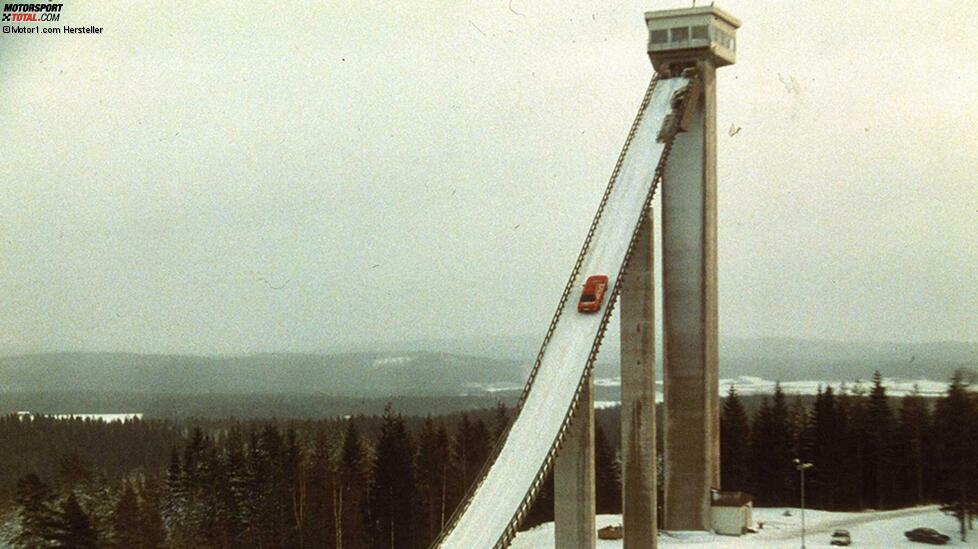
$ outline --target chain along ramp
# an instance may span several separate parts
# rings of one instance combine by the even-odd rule
[[[677,122],[686,106],[686,93],[696,81],[684,76],[665,79],[653,78],[643,100],[565,289],[528,381],[519,400],[515,417],[494,451],[478,481],[448,522],[433,546],[454,549],[505,547],[511,541],[552,466],[573,414],[584,382],[590,373],[621,285],[623,270],[664,168]],[[579,288],[585,278],[594,274],[607,274],[610,284],[601,314],[579,314],[576,309]]]

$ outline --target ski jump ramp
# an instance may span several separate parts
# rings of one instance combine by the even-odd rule
[[[623,279],[622,275],[639,228],[645,217],[666,163],[674,131],[663,131],[664,127],[675,127],[685,105],[692,79],[680,76],[666,79],[654,77],[646,93],[564,291],[532,371],[518,403],[515,418],[495,449],[480,477],[447,524],[433,546],[442,548],[465,549],[505,547],[511,541],[551,468],[574,413],[583,384],[589,376]],[[594,274],[608,275],[609,285],[604,307],[598,314],[580,314],[575,308],[583,280]]]

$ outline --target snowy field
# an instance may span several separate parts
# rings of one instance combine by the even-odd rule
[[[836,395],[840,394],[843,387],[848,395],[860,391],[868,394],[872,385],[871,381],[823,381],[809,380],[781,382],[782,391],[787,395],[815,395],[819,390],[831,386]],[[883,378],[883,383],[889,397],[901,397],[916,391],[919,395],[927,397],[939,397],[945,394],[949,384],[945,382],[922,379],[913,380],[898,378]],[[740,396],[755,395],[773,395],[776,381],[750,376],[741,376],[736,378],[724,378],[719,381],[720,395],[725,396],[732,385]],[[595,385],[607,387],[620,387],[620,377],[595,379]],[[619,401],[607,400],[595,401],[595,407],[599,409],[609,408],[619,405]],[[663,381],[657,380],[656,402],[663,402]]]
[[[97,421],[103,421],[107,423],[116,422],[123,422],[137,419],[141,420],[143,417],[143,413],[86,413],[64,414],[38,414],[28,411],[20,411],[16,414],[21,420],[42,416],[60,420],[65,419],[77,419]]]
[[[831,386],[837,395],[841,393],[843,387],[848,395],[860,391],[868,393],[872,386],[872,382],[868,380],[803,380],[781,382],[782,391],[787,395],[815,395],[820,388]],[[949,384],[945,381],[922,379],[882,378],[883,383],[890,397],[901,397],[916,391],[923,397],[939,397],[945,394]],[[776,381],[752,376],[742,376],[734,378],[724,378],[719,380],[720,395],[724,397],[732,385],[740,396],[752,395],[769,395],[773,394]],[[473,383],[468,385],[473,391],[487,393],[514,392],[522,390],[523,386],[511,383]],[[596,378],[594,384],[599,387],[619,387],[621,382],[619,377]],[[605,400],[596,402],[596,408],[605,408],[619,405],[618,401]],[[657,402],[663,402],[663,380],[656,380],[657,389],[656,396]]]
[[[841,513],[806,510],[806,548],[828,548],[832,530],[839,528],[850,530],[854,548],[889,549],[903,547],[928,547],[923,544],[910,542],[903,536],[905,531],[920,527],[931,527],[953,538],[947,546],[978,547],[978,530],[971,531],[967,543],[959,541],[956,520],[939,512],[936,506],[930,506],[882,512]],[[791,508],[791,517],[783,516],[784,508],[762,508],[753,510],[755,523],[764,522],[764,527],[757,533],[737,537],[698,533],[659,533],[659,547],[776,548],[801,547],[800,526],[800,510]],[[547,523],[517,535],[512,545],[512,549],[549,549],[554,547],[554,523]],[[597,528],[621,523],[621,515],[598,515]],[[622,548],[621,540],[598,540],[597,547],[603,549]]]

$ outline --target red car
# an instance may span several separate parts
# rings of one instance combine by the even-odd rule
[[[578,304],[578,311],[584,313],[596,312],[600,310],[601,304],[608,285],[608,277],[604,275],[591,275],[585,282],[582,294]]]

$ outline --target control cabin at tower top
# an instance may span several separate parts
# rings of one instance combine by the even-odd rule
[[[646,12],[645,17],[649,32],[648,53],[656,72],[665,76],[674,75],[702,60],[711,61],[714,67],[720,67],[736,63],[736,30],[742,23],[730,14],[714,6],[698,7]]]

